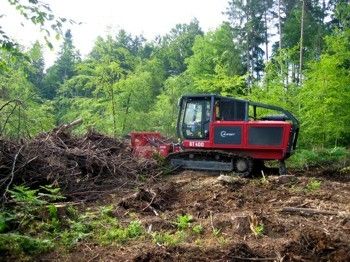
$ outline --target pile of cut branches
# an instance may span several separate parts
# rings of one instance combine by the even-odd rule
[[[2,201],[6,200],[6,191],[15,185],[24,184],[33,188],[36,188],[42,185],[52,184],[61,188],[61,192],[67,197],[73,199],[77,199],[82,198],[87,199],[93,195],[122,187],[129,187],[138,185],[145,177],[153,178],[159,175],[162,171],[155,160],[150,160],[135,158],[132,154],[129,144],[126,140],[116,139],[91,131],[84,136],[80,137],[73,136],[68,132],[68,128],[63,126],[48,133],[42,133],[35,138],[27,141],[13,141],[0,139],[0,195]]]

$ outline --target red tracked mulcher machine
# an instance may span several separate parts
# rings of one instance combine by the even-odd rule
[[[249,175],[254,168],[261,167],[266,160],[278,160],[280,164],[279,168],[280,174],[286,174],[286,168],[284,160],[291,156],[295,150],[299,131],[299,122],[291,113],[284,109],[276,106],[221,96],[213,94],[183,96],[179,102],[179,112],[177,124],[177,133],[182,142],[174,143],[168,141],[157,132],[131,132],[131,143],[134,154],[143,157],[151,157],[155,152],[166,157],[174,168],[178,168],[199,170],[232,171],[241,175]],[[269,111],[279,112],[277,115],[267,115]]]

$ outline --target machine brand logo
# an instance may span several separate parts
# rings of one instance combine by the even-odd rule
[[[227,137],[232,137],[236,135],[236,133],[230,133],[224,130],[220,132],[220,136],[224,138]]]

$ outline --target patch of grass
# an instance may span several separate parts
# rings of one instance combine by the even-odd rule
[[[217,239],[218,243],[223,246],[227,245],[229,242],[229,240],[223,236],[219,236]]]
[[[7,222],[4,214],[0,213],[0,233],[4,232],[7,228],[8,226],[7,227]]]
[[[40,190],[33,190],[25,186],[18,186],[9,192],[15,205],[9,209],[0,211],[0,252],[19,260],[22,255],[29,256],[40,253],[43,253],[54,247],[72,248],[82,241],[88,239],[94,243],[109,244],[117,243],[122,244],[145,235],[145,231],[140,221],[135,219],[125,226],[122,226],[114,215],[115,206],[111,205],[102,207],[98,210],[88,209],[82,213],[72,206],[66,206],[66,216],[60,215],[56,206],[50,202],[61,199],[60,190],[50,186],[41,188]]]
[[[144,233],[144,228],[141,223],[140,221],[131,221],[126,230],[127,230],[128,236],[130,238],[136,238],[140,236]]]
[[[177,217],[176,224],[179,230],[184,230],[190,227],[191,223],[193,219],[194,218],[190,215],[186,214],[184,215],[180,215]]]
[[[306,186],[306,190],[310,192],[316,191],[320,189],[321,187],[322,182],[319,180],[315,179],[311,179]]]
[[[107,206],[104,206],[100,208],[100,215],[104,217],[113,217],[113,215],[114,207],[111,205]]]
[[[259,237],[263,235],[265,231],[265,227],[264,224],[261,223],[257,225],[252,227],[252,232],[253,230],[254,235]]]
[[[62,244],[67,247],[72,247],[80,241],[88,237],[93,241],[95,241],[104,245],[109,245],[114,243],[123,244],[132,239],[136,239],[143,235],[145,231],[140,221],[135,220],[130,222],[128,226],[121,226],[118,220],[113,214],[114,206],[103,206],[96,212],[86,212],[74,220],[70,220],[69,228],[62,233],[61,240]]]
[[[66,213],[68,217],[68,218],[76,220],[77,218],[78,220],[79,215],[79,211],[73,206],[72,205],[68,205],[66,208]]]
[[[192,231],[197,234],[202,234],[204,231],[204,229],[202,225],[200,224],[196,224],[198,225],[194,225],[192,228]]]
[[[52,186],[42,186],[40,190],[38,189],[33,190],[26,186],[21,185],[19,186],[15,186],[12,190],[8,190],[12,199],[16,205],[7,210],[9,214],[12,214],[16,227],[11,229],[15,231],[28,231],[29,228],[32,229],[38,224],[43,224],[39,227],[47,230],[54,231],[59,230],[60,224],[57,207],[50,203],[65,198],[60,195],[60,189]]]
[[[52,202],[65,198],[60,193],[60,189],[51,185],[47,186],[43,186],[38,189],[32,189],[23,185],[19,185],[8,191],[14,204],[3,209],[0,213],[0,252],[14,258],[19,258],[23,255],[34,255],[46,252],[54,248],[55,242],[62,231],[57,208]]]
[[[83,222],[79,221],[70,221],[70,227],[59,234],[61,243],[65,246],[65,247],[70,248],[74,247],[78,242],[86,238],[91,235],[91,233],[92,229],[90,225],[84,224]]]
[[[121,244],[126,243],[128,239],[129,239],[127,230],[126,230],[123,228],[112,228],[108,230],[104,232],[104,233],[101,237],[102,244],[110,244],[114,242],[120,243]]]
[[[14,215],[6,212],[0,212],[0,233],[3,233],[8,231],[10,227],[9,224],[15,217]]]
[[[218,237],[221,233],[221,229],[215,228],[213,228],[212,232],[215,237]]]
[[[48,205],[47,207],[49,215],[49,219],[48,224],[50,224],[52,232],[53,231],[59,231],[61,226],[61,224],[58,215],[58,210],[56,206],[52,204]]]
[[[185,232],[183,231],[178,231],[174,234],[172,234],[168,232],[156,232],[152,234],[153,240],[154,243],[167,246],[176,246],[184,242],[185,241],[187,236]]]
[[[100,229],[96,228],[95,231],[96,235],[97,233],[98,239],[102,244],[111,244],[115,242],[116,243],[123,244],[133,239],[137,239],[142,236],[145,232],[144,228],[140,222],[138,221],[131,221],[129,225],[126,227],[122,227],[118,225],[114,227],[107,227],[100,231],[97,231]]]
[[[17,256],[21,254],[25,254],[34,255],[45,252],[51,250],[54,246],[53,242],[49,239],[45,239],[35,238],[18,234],[19,233],[9,233],[7,234],[0,234],[0,253],[5,254],[5,253],[14,254]]]

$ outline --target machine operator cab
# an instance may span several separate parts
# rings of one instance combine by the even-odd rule
[[[193,96],[183,96],[180,101],[180,111],[178,125],[178,134],[181,139],[209,139],[209,124],[214,121],[243,121],[248,120],[248,101],[230,98],[221,97],[216,95],[195,95]]]

